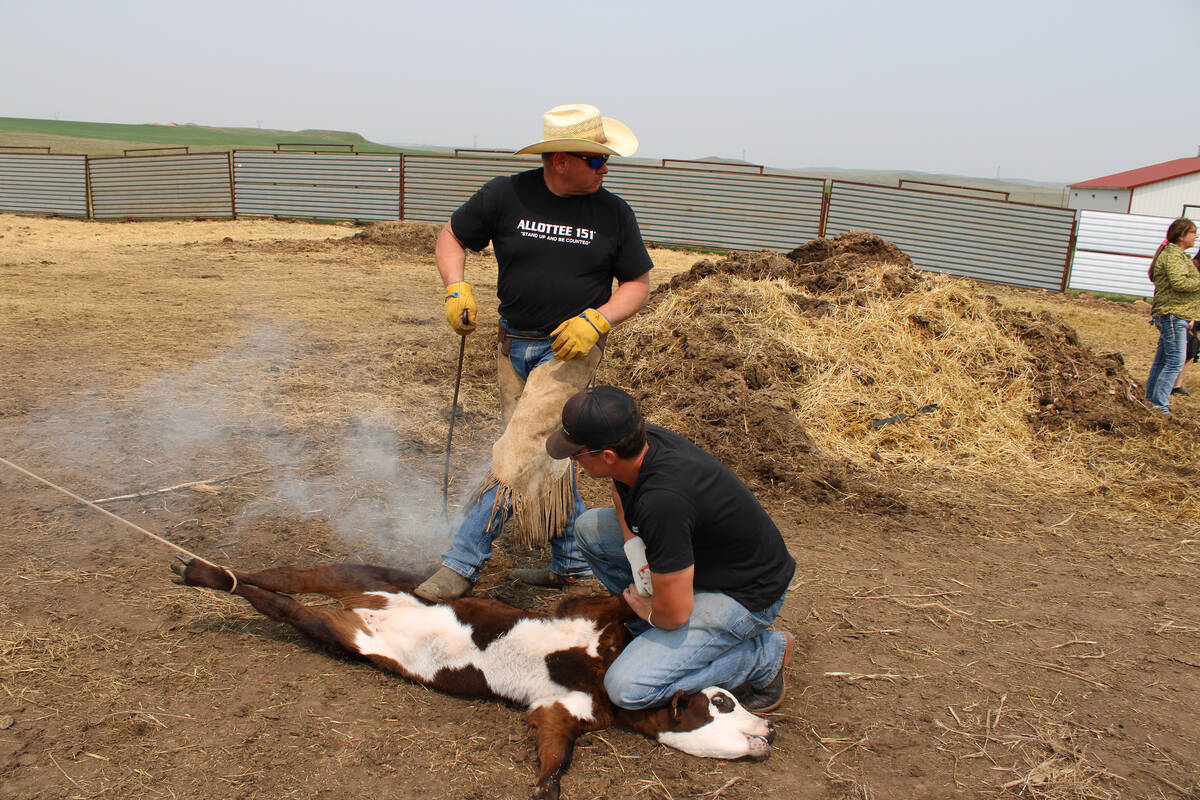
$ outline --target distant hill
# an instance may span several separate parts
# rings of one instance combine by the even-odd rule
[[[279,144],[307,145],[314,149],[353,152],[414,152],[414,150],[370,142],[358,133],[315,129],[293,131],[253,128],[204,126],[193,124],[121,124],[0,117],[0,151],[47,149],[51,152],[100,156],[121,155],[129,150],[186,147],[189,152],[223,152],[235,149],[273,149]]]

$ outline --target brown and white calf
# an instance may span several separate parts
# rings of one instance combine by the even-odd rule
[[[335,565],[313,568],[281,567],[253,573],[229,573],[199,560],[172,566],[186,584],[235,592],[269,618],[291,625],[316,642],[432,688],[460,696],[501,698],[524,706],[541,765],[533,798],[559,798],[561,778],[569,764],[577,736],[618,723],[683,752],[702,757],[767,759],[775,733],[773,725],[743,709],[728,691],[714,687],[692,694],[677,693],[667,707],[632,712],[612,705],[603,687],[604,672],[630,640],[624,623],[635,615],[619,595],[565,598],[553,615],[531,613],[492,599],[467,597],[445,604],[428,604],[410,593],[424,576],[395,569],[364,565]],[[309,593],[326,595],[340,602],[341,608],[306,606],[290,596]]]

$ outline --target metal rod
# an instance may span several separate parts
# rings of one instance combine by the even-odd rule
[[[448,488],[450,464],[451,447],[464,359],[466,334],[461,334],[453,396],[450,411],[448,434],[444,462],[443,491],[443,515],[448,515]],[[462,317],[464,325],[469,324],[469,313],[464,309]]]

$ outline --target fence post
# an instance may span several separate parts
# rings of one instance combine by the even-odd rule
[[[826,179],[822,185],[822,199],[817,230],[817,234],[818,238],[825,238],[828,216],[830,208],[833,183],[833,179]]]
[[[1063,276],[1060,288],[1060,292],[1065,292],[1068,287],[1070,273],[1073,262],[1073,256],[1075,251],[1078,225],[1080,213],[1076,211],[1073,221],[1069,238],[1065,265],[1064,266]]]
[[[84,154],[85,186],[85,200],[87,216],[88,219],[94,219],[92,191],[92,182],[90,165],[91,163],[91,157]]]

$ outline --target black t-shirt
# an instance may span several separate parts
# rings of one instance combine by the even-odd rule
[[[633,212],[625,201],[604,189],[582,196],[559,197],[546,188],[542,168],[490,180],[451,216],[452,233],[469,249],[480,250],[491,241],[499,264],[498,291],[500,315],[516,330],[548,331],[586,309],[598,307],[610,299],[613,279],[626,282],[647,273],[652,266]]]
[[[724,464],[677,433],[647,423],[648,450],[633,488],[614,481],[631,531],[643,538],[651,571],[668,574],[694,565],[694,587],[699,590],[722,591],[752,611],[763,610],[781,597],[792,579],[796,565],[786,548],[779,530],[751,492]]]

